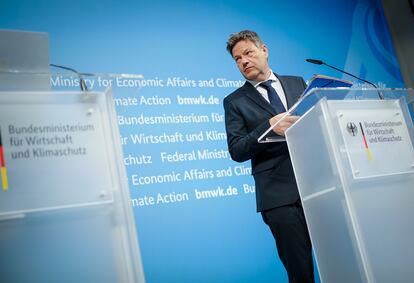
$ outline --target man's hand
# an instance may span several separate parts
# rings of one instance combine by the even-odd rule
[[[299,116],[295,116],[287,115],[287,116],[283,118],[284,119],[277,124],[273,129],[273,131],[277,134],[281,136],[283,136],[285,135],[285,131],[299,119]],[[282,117],[286,113],[281,113],[273,117],[269,120],[270,125],[273,125],[277,123]]]

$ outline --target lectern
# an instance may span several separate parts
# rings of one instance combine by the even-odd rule
[[[138,243],[135,223],[129,201],[129,192],[123,160],[118,128],[111,91],[64,91],[51,89],[47,91],[0,91],[0,159],[1,163],[0,186],[0,276],[4,282],[145,282]],[[48,76],[47,81],[51,80],[50,74],[30,74],[38,76]],[[20,76],[20,74],[8,74],[8,76]],[[78,79],[69,76],[68,80]]]
[[[129,192],[123,160],[116,115],[111,91],[89,87],[89,91],[79,91],[83,78],[78,73],[50,74],[49,69],[47,34],[16,31],[0,30],[0,108],[0,282],[145,282],[132,210],[129,206]],[[93,82],[98,79],[92,76],[87,82]]]
[[[302,116],[286,133],[286,137],[292,161],[321,279],[323,283],[394,282],[412,282],[414,277],[414,237],[414,131],[411,112],[414,91],[409,89],[315,89],[288,111]]]

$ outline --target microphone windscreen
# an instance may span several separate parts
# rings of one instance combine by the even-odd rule
[[[315,64],[322,65],[323,63],[323,61],[315,59],[306,59],[307,62]]]

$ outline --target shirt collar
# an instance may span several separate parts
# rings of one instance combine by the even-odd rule
[[[248,82],[256,88],[257,88],[259,84],[265,81],[271,80],[272,81],[276,81],[277,83],[278,79],[277,78],[271,69],[270,70],[270,74],[268,78],[266,80],[262,81],[247,80]]]

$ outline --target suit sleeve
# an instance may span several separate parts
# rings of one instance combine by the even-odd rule
[[[270,126],[268,119],[254,129],[249,132],[248,130],[243,116],[234,104],[226,98],[223,103],[225,112],[225,121],[227,136],[228,149],[232,159],[238,162],[243,162],[251,159],[266,148],[266,144],[259,144],[257,140]]]

